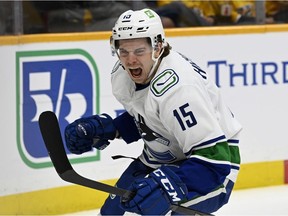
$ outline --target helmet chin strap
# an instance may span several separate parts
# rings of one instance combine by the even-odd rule
[[[164,47],[162,46],[161,50],[158,57],[156,58],[154,57],[155,53],[155,49],[153,49],[152,54],[152,59],[154,62],[154,63],[148,75],[145,83],[147,83],[148,80],[148,82],[152,79],[156,72],[158,68],[160,62],[159,61],[160,58],[164,51]]]

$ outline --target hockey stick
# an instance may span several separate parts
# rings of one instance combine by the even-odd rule
[[[80,175],[74,170],[69,161],[65,151],[57,117],[54,113],[50,111],[46,111],[41,114],[39,118],[39,124],[42,136],[48,152],[55,169],[60,177],[65,181],[87,187],[91,188],[116,195],[121,196],[123,201],[127,201],[133,197],[135,193],[131,191],[119,188],[112,186],[86,178]],[[176,205],[172,205],[170,210],[186,215],[211,215],[184,207]]]

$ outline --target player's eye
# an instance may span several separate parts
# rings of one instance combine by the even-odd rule
[[[141,56],[145,54],[146,49],[144,48],[138,48],[140,49],[136,49],[134,52],[135,55],[137,56]]]
[[[119,49],[119,56],[122,57],[126,57],[130,54],[129,53],[127,50],[123,49]]]
[[[134,54],[136,56],[142,56],[151,51],[150,49],[144,48],[140,48],[136,49],[133,51],[129,51],[122,48],[119,48],[118,53],[120,57],[126,57],[128,56],[130,52]]]

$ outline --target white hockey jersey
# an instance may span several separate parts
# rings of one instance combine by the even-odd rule
[[[172,164],[178,161],[184,160],[190,157],[194,150],[208,147],[231,138],[241,130],[241,126],[229,109],[224,103],[218,88],[208,74],[186,57],[174,51],[170,51],[169,55],[163,58],[155,75],[147,87],[140,90],[136,90],[136,86],[119,62],[116,64],[112,73],[112,87],[113,93],[116,98],[124,107],[128,113],[136,119],[141,136],[145,143],[143,152],[139,159],[145,164],[153,168],[157,168],[163,164]]]

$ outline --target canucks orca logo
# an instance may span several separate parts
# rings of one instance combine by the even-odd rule
[[[174,70],[170,69],[167,69],[156,76],[158,77],[153,78],[150,88],[152,92],[156,97],[160,97],[161,96],[175,85],[178,83],[179,79],[178,75],[176,74]]]
[[[66,125],[83,116],[88,116],[99,112],[99,80],[97,67],[91,56],[83,50],[77,49],[71,50],[34,51],[20,52],[16,52],[17,82],[17,143],[19,152],[24,162],[30,167],[37,168],[52,166],[39,129],[38,120],[41,113],[48,110],[55,112],[59,120],[60,126],[62,133]],[[99,160],[99,152],[95,150],[87,154],[86,157],[81,157],[70,154],[68,150],[66,150],[72,163],[76,163],[93,160]]]

